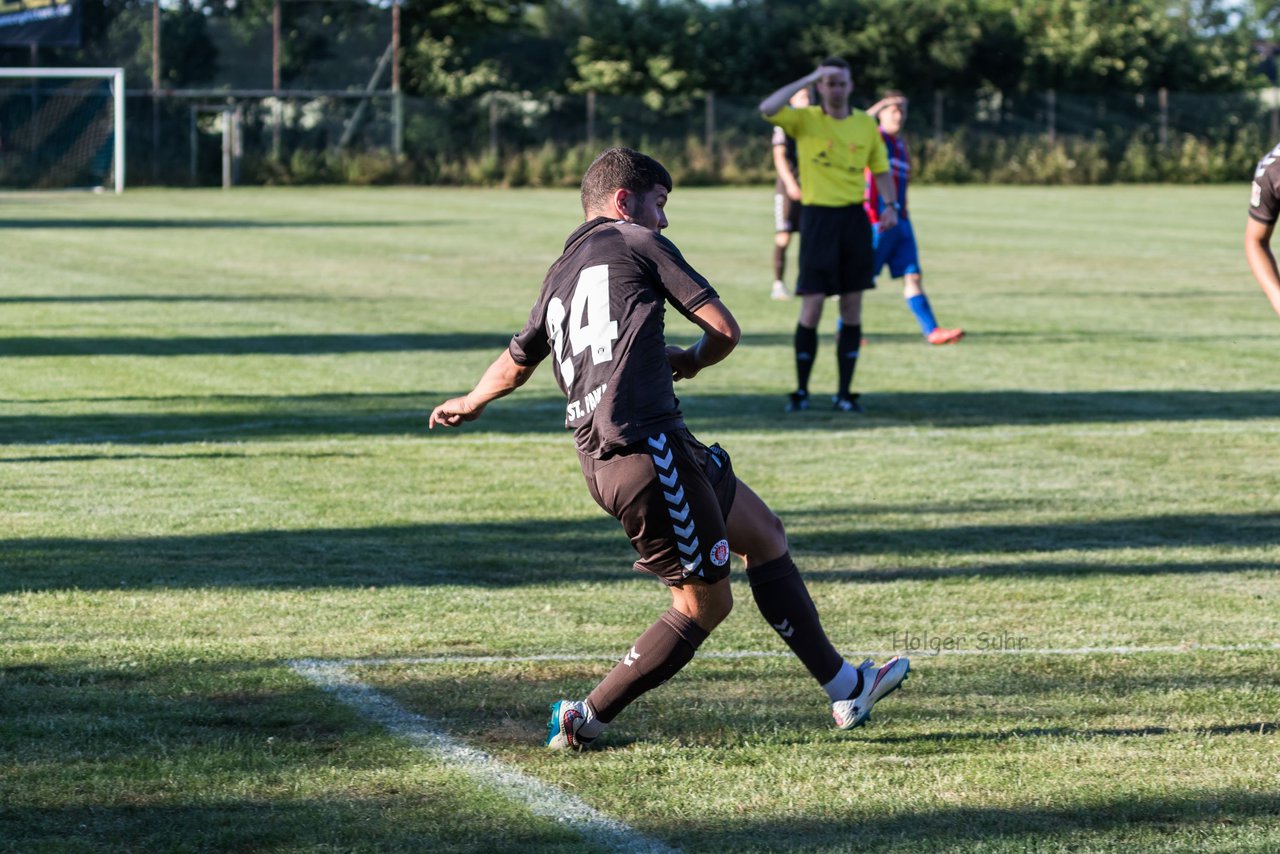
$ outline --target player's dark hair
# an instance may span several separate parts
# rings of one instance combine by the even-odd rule
[[[900,90],[894,89],[885,90],[881,95],[880,101],[887,101],[891,99],[901,99],[906,100],[906,95]]]
[[[833,56],[825,59],[819,64],[819,67],[823,67],[827,66],[840,68],[851,71],[851,67],[847,61],[842,58]]]
[[[638,194],[646,194],[659,184],[670,192],[674,186],[668,170],[653,158],[632,149],[619,147],[605,150],[593,162],[584,175],[581,187],[581,199],[585,215],[606,208],[611,195],[619,188]]]

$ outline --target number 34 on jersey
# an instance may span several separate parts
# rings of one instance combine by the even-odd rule
[[[578,358],[585,352],[590,352],[591,365],[600,365],[613,360],[613,343],[618,337],[618,323],[611,318],[608,265],[596,265],[582,270],[574,289],[567,313],[563,300],[554,296],[547,305],[546,322],[563,385],[571,393],[580,368],[586,368],[585,361]],[[577,400],[571,400],[566,407],[567,421],[573,422],[594,410],[606,388],[606,384],[602,384]],[[568,324],[566,340],[565,320]]]

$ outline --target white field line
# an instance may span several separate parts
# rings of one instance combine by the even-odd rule
[[[1156,646],[1122,646],[1055,648],[1034,648],[944,649],[937,653],[930,649],[887,651],[858,651],[856,657],[866,656],[881,658],[902,655],[925,657],[952,656],[1054,656],[1180,654],[1200,652],[1227,652],[1280,651],[1280,643],[1226,645],[1206,644],[1187,644]],[[547,654],[500,656],[492,655],[452,655],[409,657],[377,657],[344,659],[333,662],[336,667],[361,667],[484,664],[505,664],[551,662],[583,662],[615,660],[617,654]],[[786,658],[793,656],[789,651],[700,651],[697,659],[728,660]]]
[[[617,655],[591,654],[540,654],[503,656],[442,655],[438,656],[353,658],[329,661],[312,659],[289,661],[290,668],[311,683],[336,696],[339,701],[425,752],[529,809],[532,813],[570,827],[591,844],[623,854],[642,852],[673,854],[679,851],[644,835],[624,823],[604,815],[567,792],[529,776],[460,741],[429,720],[411,712],[350,674],[348,668],[360,667],[608,661]],[[987,649],[945,650],[947,656],[1052,656],[1182,654],[1198,652],[1235,652],[1280,650],[1280,643],[1222,645],[1204,644],[1017,649]],[[701,659],[732,660],[791,657],[791,652],[739,650],[702,653]],[[880,651],[867,654],[884,658],[896,653]],[[914,654],[935,657],[929,649]]]
[[[600,813],[573,795],[512,768],[452,737],[432,721],[410,712],[385,695],[369,687],[348,673],[345,664],[318,660],[301,660],[289,662],[290,668],[313,684],[331,693],[362,716],[382,726],[395,735],[404,738],[420,750],[445,762],[449,767],[462,770],[478,782],[525,806],[534,814],[571,828],[592,845],[623,854],[650,852],[654,854],[673,854],[678,851],[640,833],[624,823]]]

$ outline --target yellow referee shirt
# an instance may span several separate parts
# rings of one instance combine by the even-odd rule
[[[838,120],[831,118],[818,106],[794,108],[788,106],[766,120],[779,127],[796,140],[802,200],[805,205],[839,207],[863,203],[866,193],[864,167],[876,174],[889,171],[889,163],[886,149],[875,120],[861,111],[852,108],[848,117]]]

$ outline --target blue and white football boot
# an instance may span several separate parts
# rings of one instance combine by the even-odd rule
[[[550,750],[571,749],[581,750],[595,740],[579,735],[579,731],[588,720],[589,712],[584,701],[560,700],[550,705],[551,714],[548,723],[549,732],[545,746]]]

